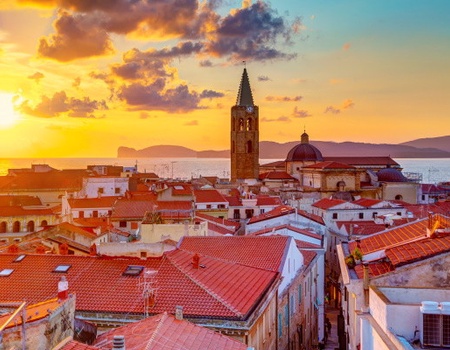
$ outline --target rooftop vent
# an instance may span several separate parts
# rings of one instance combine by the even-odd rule
[[[115,335],[113,339],[113,350],[125,350],[125,337],[122,335]]]

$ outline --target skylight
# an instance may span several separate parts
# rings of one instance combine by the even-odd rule
[[[180,185],[176,185],[175,184],[174,189],[179,190],[184,190],[184,187]]]
[[[59,265],[52,271],[55,272],[66,272],[70,269],[71,265]]]
[[[122,275],[127,276],[137,276],[141,274],[144,269],[144,266],[134,265],[129,265],[123,273]]]
[[[21,262],[26,256],[27,255],[23,254],[21,255],[20,255],[13,260],[13,262]]]
[[[11,275],[14,270],[15,269],[3,269],[1,270],[0,271],[0,277],[6,277]]]

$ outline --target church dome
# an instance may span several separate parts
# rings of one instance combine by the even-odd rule
[[[301,143],[293,147],[288,153],[286,158],[286,162],[308,161],[323,162],[323,157],[319,149],[309,143],[309,136],[305,131],[301,136]]]
[[[392,168],[386,168],[377,172],[376,174],[378,178],[378,181],[385,182],[408,182],[408,180],[399,170]]]

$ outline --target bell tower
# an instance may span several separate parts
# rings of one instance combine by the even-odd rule
[[[231,108],[231,181],[234,182],[238,180],[253,179],[257,179],[259,175],[259,113],[258,106],[254,105],[248,76],[246,68],[244,68],[239,88],[236,105]]]

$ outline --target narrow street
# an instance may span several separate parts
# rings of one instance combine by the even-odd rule
[[[339,348],[338,338],[337,331],[338,327],[337,326],[337,317],[339,313],[339,310],[334,308],[329,304],[328,304],[325,309],[326,317],[328,317],[331,323],[331,328],[325,347],[326,350],[338,350]]]

